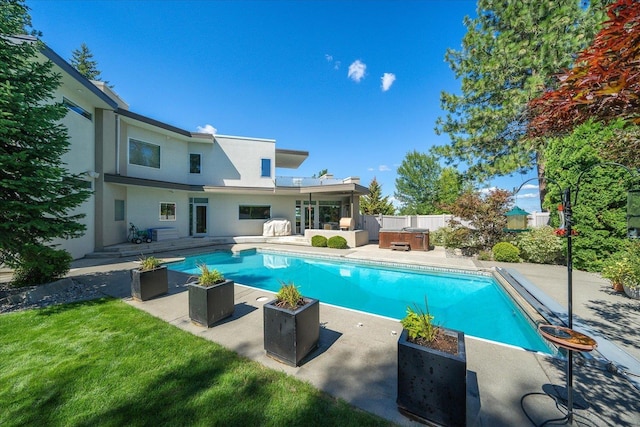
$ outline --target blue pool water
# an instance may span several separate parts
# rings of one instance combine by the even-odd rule
[[[248,251],[243,253],[219,252],[189,257],[181,262],[168,264],[169,269],[195,275],[199,274],[198,264],[207,264],[210,269],[218,269],[226,277],[240,284],[276,292],[283,282],[295,282],[304,296],[318,298],[321,302],[396,319],[403,318],[408,306],[424,309],[425,295],[428,299],[429,310],[439,325],[453,329],[462,330],[465,334],[545,353],[552,352],[508,295],[492,277],[476,274],[455,273],[396,268],[332,259],[315,258],[272,252]]]

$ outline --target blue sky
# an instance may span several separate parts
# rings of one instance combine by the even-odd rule
[[[298,170],[278,169],[278,176],[311,176],[325,168],[337,178],[357,176],[366,187],[375,176],[386,195],[393,196],[397,168],[409,151],[427,152],[431,146],[448,143],[448,135],[437,136],[434,131],[436,118],[444,114],[440,109],[440,91],[459,92],[460,84],[444,59],[446,48],[459,49],[466,30],[463,24],[464,15],[475,17],[476,2],[471,0],[341,1],[301,1],[113,0],[27,0],[34,29],[43,32],[43,41],[64,58],[70,59],[73,50],[86,43],[98,64],[103,79],[109,81],[134,112],[192,131],[211,126],[220,134],[276,139],[278,148],[310,151],[309,157]],[[536,188],[520,191],[517,204],[528,211],[539,210]],[[511,190],[534,174],[493,180],[492,185]]]

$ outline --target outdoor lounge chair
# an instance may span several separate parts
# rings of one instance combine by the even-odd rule
[[[340,230],[346,230],[350,231],[354,229],[354,219],[350,217],[342,217],[340,220],[339,226]]]

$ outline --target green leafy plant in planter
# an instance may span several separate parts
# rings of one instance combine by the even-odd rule
[[[267,355],[283,363],[293,366],[299,366],[302,360],[318,346],[320,329],[319,314],[319,300],[305,297],[301,295],[297,286],[292,282],[287,283],[281,282],[281,286],[274,300],[266,303],[263,308],[264,326],[264,347]]]
[[[161,260],[152,256],[144,257],[139,260],[140,267],[131,271],[131,280],[132,298],[143,301],[168,293],[168,280],[167,267],[160,264]]]
[[[448,329],[434,323],[434,317],[430,314],[425,297],[425,310],[408,307],[406,316],[401,321],[403,331],[398,341],[398,387],[397,404],[400,412],[413,418],[417,418],[431,424],[458,426],[466,425],[466,353],[463,332]]]
[[[192,322],[201,326],[209,327],[221,320],[233,315],[235,307],[234,300],[235,297],[234,292],[235,285],[234,281],[225,279],[224,275],[217,269],[210,270],[206,264],[199,264],[200,273],[195,283],[188,283],[189,293],[189,315]]]
[[[627,243],[624,251],[615,255],[609,260],[605,264],[600,275],[610,280],[615,290],[622,288],[626,295],[635,299],[640,299],[640,240]]]

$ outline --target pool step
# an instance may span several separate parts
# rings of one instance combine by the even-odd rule
[[[399,250],[408,251],[412,248],[410,248],[410,244],[407,242],[391,242],[390,245],[390,249],[395,250]]]

